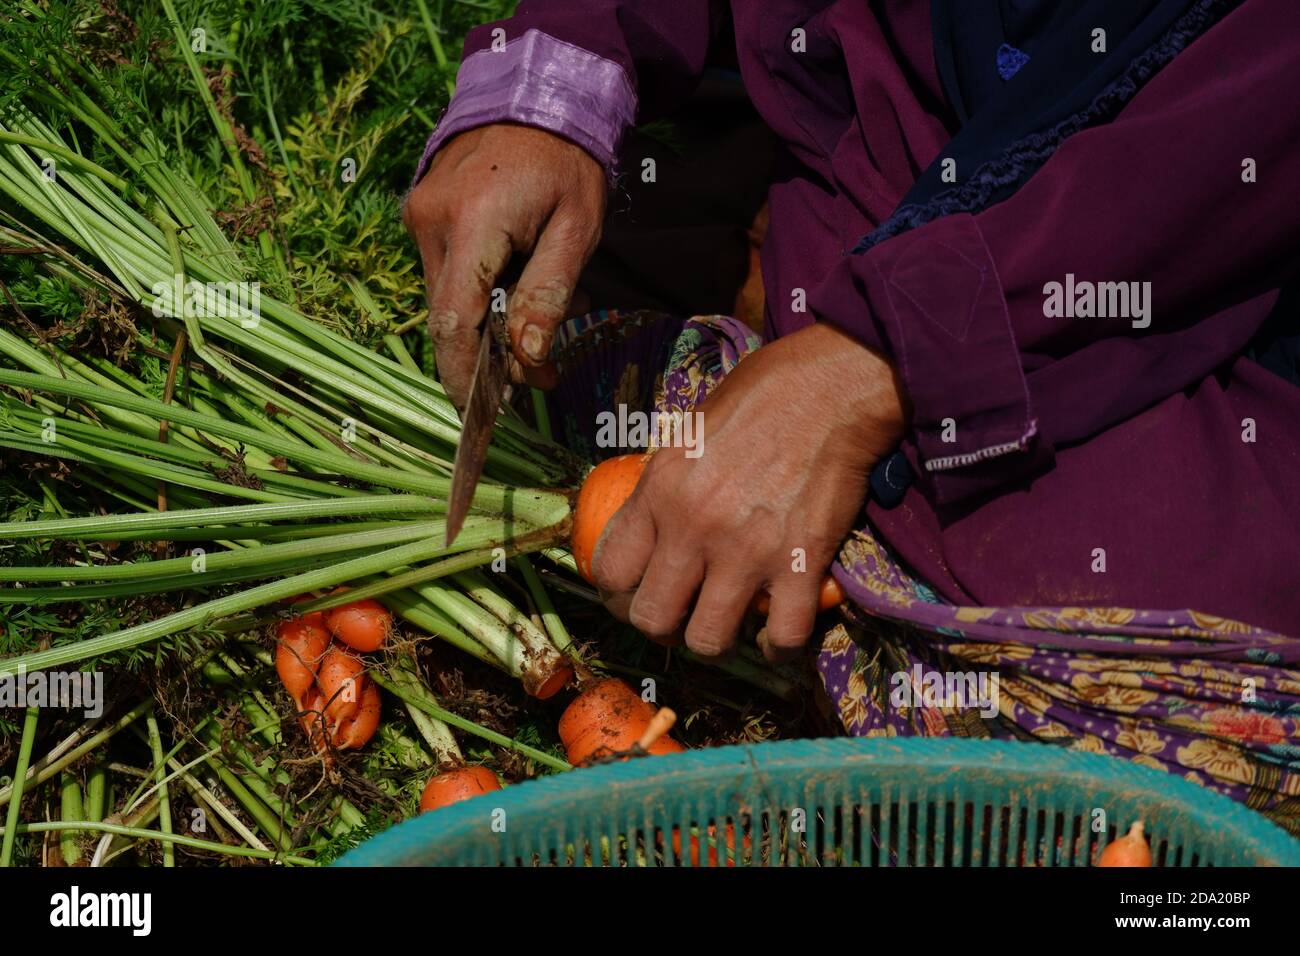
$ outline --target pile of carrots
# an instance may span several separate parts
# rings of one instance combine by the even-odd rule
[[[357,654],[376,651],[383,647],[392,630],[392,615],[377,601],[366,599],[284,620],[276,627],[276,672],[299,711],[302,727],[319,751],[327,749],[327,743],[340,750],[360,748],[371,739],[379,725],[381,701],[378,687],[365,676],[365,664]]]
[[[374,599],[366,599],[281,621],[276,630],[276,670],[298,709],[303,730],[319,751],[328,750],[327,743],[340,750],[358,749],[368,742],[378,729],[381,707],[380,688],[365,675],[365,665],[359,654],[381,650],[392,635],[393,621],[390,612]],[[496,775],[484,766],[464,766],[444,769],[429,780],[419,801],[422,813],[501,788]]]
[[[302,727],[319,750],[360,748],[376,733],[380,714],[380,694],[374,682],[367,679],[361,654],[381,650],[391,634],[392,616],[379,602],[368,599],[282,621],[277,628],[276,672],[300,711]],[[579,766],[641,754],[659,755],[683,751],[683,745],[666,733],[672,722],[671,711],[660,711],[620,679],[607,678],[590,681],[564,711],[557,727],[570,764]],[[590,582],[595,549],[608,522],[633,493],[650,457],[639,454],[611,458],[597,465],[585,479],[575,503],[571,547],[579,573]],[[423,812],[501,789],[496,775],[482,766],[448,767],[428,780],[419,805]],[[844,592],[829,574],[823,582],[820,604],[824,609],[844,601]],[[573,675],[567,668],[555,686],[537,696],[549,696]],[[767,594],[757,596],[754,609],[767,613]],[[729,826],[725,838],[728,850],[735,847],[734,833]],[[692,856],[698,857],[699,842],[692,836]],[[673,833],[674,849],[680,852],[680,835]],[[711,863],[717,850],[709,849]]]
[[[278,676],[299,711],[302,728],[318,750],[362,748],[379,726],[381,702],[378,686],[366,677],[362,654],[381,650],[389,639],[393,624],[390,612],[375,600],[367,599],[286,619],[277,625],[275,663]],[[652,755],[679,752],[686,748],[654,725],[659,711],[619,679],[609,678],[594,681],[563,711],[558,731],[570,763],[580,765],[633,753],[641,740],[648,742],[643,751]],[[423,812],[499,789],[498,777],[484,766],[464,766],[444,770],[429,779],[419,806]]]

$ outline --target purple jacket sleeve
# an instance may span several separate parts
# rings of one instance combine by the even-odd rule
[[[628,126],[663,114],[692,89],[703,70],[707,53],[726,16],[726,4],[721,0],[522,0],[513,18],[477,27],[467,36],[455,94],[428,143],[415,178],[422,178],[436,149],[449,138],[465,130],[495,122],[516,122],[553,131],[588,150],[612,176],[621,137]]]
[[[946,504],[1021,480],[1052,457],[1054,445],[1083,439],[1195,383],[1242,350],[1267,315],[1279,285],[1295,274],[1300,237],[1300,149],[1300,114],[1292,101],[1300,80],[1300,62],[1291,46],[1269,41],[1284,0],[1260,0],[1240,8],[1164,68],[1110,124],[1075,134],[1013,197],[976,215],[962,214],[939,219],[840,262],[809,300],[814,313],[893,355],[913,407],[913,437],[935,501]],[[1117,304],[1126,290],[1100,283],[1123,283],[1132,294],[1125,317],[1081,317],[1085,282]],[[1053,302],[1053,282],[1062,285],[1061,298]]]

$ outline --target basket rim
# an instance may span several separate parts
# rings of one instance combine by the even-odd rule
[[[522,782],[493,793],[494,803],[508,815],[571,810],[577,791],[632,794],[652,776],[656,790],[665,791],[700,780],[716,781],[720,772],[787,772],[792,768],[823,774],[868,765],[912,771],[918,783],[898,791],[939,789],[953,784],[930,783],[930,771],[959,781],[961,771],[997,769],[1027,785],[1088,781],[1185,812],[1208,830],[1229,831],[1244,852],[1273,865],[1300,866],[1300,841],[1257,812],[1230,798],[1168,772],[1135,764],[1120,757],[1071,750],[1043,743],[962,738],[871,738],[833,737],[761,742],[695,750],[597,766]],[[387,866],[427,846],[483,830],[481,797],[411,818],[379,833],[335,861],[338,866]]]

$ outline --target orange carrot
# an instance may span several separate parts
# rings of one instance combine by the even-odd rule
[[[431,778],[424,789],[420,802],[420,812],[426,812],[501,789],[498,779],[492,771],[482,766],[467,766],[441,772]]]
[[[355,715],[341,720],[331,733],[331,739],[338,750],[361,748],[374,734],[378,728],[382,703],[379,690],[373,681],[365,681],[360,697],[359,705]]]
[[[392,628],[392,615],[382,604],[372,599],[364,599],[324,611],[325,625],[337,639],[358,651],[369,652],[378,650],[384,645]]]
[[[325,654],[316,676],[317,684],[325,700],[325,713],[331,724],[337,724],[345,719],[354,717],[359,709],[365,682],[364,664],[353,654],[334,643]]]
[[[560,719],[558,730],[570,764],[581,765],[595,758],[631,749],[650,726],[655,714],[655,708],[643,700],[628,684],[613,678],[608,678],[593,683],[571,703]],[[669,736],[663,734],[647,749],[652,755],[679,752],[686,748]]]
[[[616,456],[599,463],[587,476],[580,489],[574,511],[573,527],[571,537],[573,554],[579,571],[588,582],[594,583],[591,563],[596,545],[608,522],[631,495],[648,461],[647,454]]]
[[[594,583],[592,564],[595,548],[608,522],[632,494],[649,460],[648,454],[616,456],[599,463],[587,476],[580,489],[574,509],[571,548],[579,573],[590,583]],[[846,598],[843,589],[831,575],[827,574],[823,580],[819,597],[819,610],[827,610],[843,603]],[[755,596],[750,608],[765,616],[770,608],[770,597],[765,590]]]
[[[823,579],[818,597],[818,611],[824,611],[838,606],[846,601],[846,595],[841,585],[832,575],[826,574]],[[769,613],[771,600],[769,593],[765,590],[761,590],[755,597],[750,606],[753,611],[765,616]]]
[[[313,687],[307,690],[300,701],[296,701],[299,708],[299,723],[308,739],[317,750],[322,749],[324,743],[323,726],[323,714],[325,699],[317,688]]]
[[[562,741],[570,739],[589,726],[606,722],[625,723],[635,719],[648,723],[654,712],[654,707],[642,699],[630,685],[616,678],[603,678],[588,684],[566,709],[559,720],[558,731]]]
[[[1112,842],[1102,851],[1097,865],[1103,867],[1152,867],[1152,856],[1148,844],[1144,836],[1144,824],[1139,821],[1132,824],[1128,833]]]
[[[691,866],[700,866],[700,848],[702,841],[707,847],[707,865],[711,867],[722,865],[729,867],[735,867],[741,855],[741,847],[745,850],[751,849],[751,840],[749,836],[743,836],[740,847],[737,846],[734,825],[729,823],[725,827],[725,838],[719,837],[716,826],[707,826],[707,837],[703,840],[693,835],[690,837],[691,859]],[[672,845],[674,853],[681,859],[682,855],[680,832],[678,828],[672,830]]]
[[[566,686],[572,679],[574,675],[573,667],[562,662],[556,665],[555,670],[542,683],[532,690],[531,695],[541,700],[549,699]]]
[[[307,618],[297,618],[280,622],[275,629],[277,648],[275,662],[277,673],[289,694],[295,701],[299,701],[312,685],[324,655],[330,645],[330,635],[323,627]]]

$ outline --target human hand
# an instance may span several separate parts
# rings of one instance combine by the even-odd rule
[[[499,279],[514,253],[529,257],[507,304],[508,328],[513,349],[510,370],[512,380],[550,388],[555,374],[547,361],[555,329],[566,316],[580,272],[599,242],[606,203],[606,180],[601,166],[586,151],[556,135],[530,127],[496,123],[461,133],[439,148],[425,176],[412,191],[403,210],[404,223],[421,250],[428,293],[429,321],[440,381],[458,409],[463,412],[471,384],[483,322]]]
[[[759,588],[771,594],[764,652],[777,659],[797,653],[812,632],[822,578],[863,506],[870,467],[897,444],[904,430],[905,402],[889,361],[832,326],[818,324],[777,340],[742,361],[699,408],[705,440],[701,456],[689,459],[684,448],[664,447],[655,452],[631,497],[609,522],[595,550],[592,570],[611,611],[654,639],[669,639],[685,625],[685,644],[697,653],[714,657],[731,649],[744,614]],[[795,570],[792,551],[803,549],[803,570]]]

